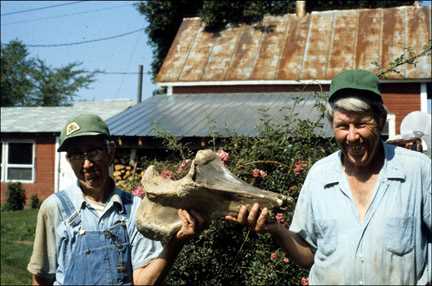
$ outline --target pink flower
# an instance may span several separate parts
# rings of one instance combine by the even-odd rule
[[[289,258],[285,257],[284,259],[283,257],[283,263],[288,264],[289,262]]]
[[[229,159],[229,153],[226,152],[222,149],[220,149],[217,153],[217,154],[221,161],[223,161],[225,164]]]
[[[294,172],[296,176],[300,175],[304,169],[307,165],[307,163],[305,161],[297,160],[294,165]]]
[[[169,170],[166,169],[162,171],[160,175],[164,178],[169,179],[171,179],[173,175],[173,173]]]
[[[142,186],[139,186],[135,187],[132,191],[132,195],[140,197],[142,197],[144,194],[145,193],[143,188]]]
[[[286,221],[285,220],[283,213],[277,213],[275,216],[276,221],[281,224],[282,224]]]
[[[309,284],[309,279],[306,277],[302,277],[300,283],[302,286],[308,286]]]
[[[279,257],[278,256],[276,252],[272,252],[271,255],[271,260],[275,260]]]
[[[177,168],[176,172],[179,173],[183,171],[190,166],[191,160],[189,159],[185,160],[183,160],[179,165]]]
[[[256,168],[252,171],[252,176],[256,178],[257,177],[266,177],[267,175],[268,174],[264,171]]]

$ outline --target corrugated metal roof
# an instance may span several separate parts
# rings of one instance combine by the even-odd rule
[[[67,107],[1,107],[1,133],[32,133],[55,132],[60,132],[69,119],[83,113],[95,113],[105,120],[134,104],[135,102],[131,100],[117,100],[113,101],[81,102],[76,102],[73,106]]]
[[[237,93],[233,94],[184,94],[176,96],[154,96],[112,117],[107,121],[112,135],[117,136],[155,136],[154,128],[159,128],[179,137],[206,137],[216,133],[223,137],[231,136],[235,133],[240,135],[257,136],[257,126],[262,122],[263,114],[267,114],[273,123],[282,121],[294,104],[296,96],[304,96],[306,93],[274,93],[270,94],[258,93]],[[309,93],[308,99],[300,102],[295,108],[295,112],[299,112],[297,118],[315,120],[319,119],[320,113],[313,107],[315,103]],[[317,134],[328,137],[332,135],[331,131],[326,120],[322,120],[325,127],[324,132],[317,130]]]
[[[330,80],[339,72],[345,69],[360,68],[376,72],[376,66],[372,63],[376,62],[384,68],[409,48],[416,54],[421,52],[431,39],[431,12],[430,7],[405,6],[393,8],[325,11],[312,13],[300,18],[293,14],[287,14],[283,16],[266,16],[259,24],[230,27],[217,34],[205,32],[204,25],[199,18],[188,18],[184,19],[160,70],[156,80],[160,84],[178,82],[260,80]],[[419,58],[416,66],[406,64],[400,67],[401,74],[393,73],[386,74],[388,79],[431,79],[431,55]]]

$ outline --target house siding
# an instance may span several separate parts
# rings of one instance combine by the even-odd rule
[[[54,192],[55,164],[55,137],[51,135],[10,135],[2,133],[2,141],[8,141],[17,139],[21,140],[26,139],[35,141],[35,164],[34,183],[22,183],[22,186],[25,191],[26,197],[27,199],[26,204],[30,204],[31,195],[36,194],[39,199],[44,199]],[[1,182],[0,200],[3,204],[7,199],[7,182]]]

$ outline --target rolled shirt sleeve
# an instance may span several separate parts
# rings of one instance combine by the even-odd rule
[[[27,269],[31,274],[38,275],[49,278],[54,278],[57,266],[56,259],[56,238],[55,229],[60,220],[59,220],[57,208],[57,204],[54,197],[52,195],[42,203],[38,213],[32,254]]]
[[[302,188],[296,205],[292,222],[289,229],[293,232],[301,236],[313,249],[315,251],[317,247],[316,237],[314,228],[315,222],[312,205],[312,199],[311,194],[313,185],[311,177],[312,177],[313,169],[308,174]]]
[[[140,201],[139,197],[134,197],[133,208],[131,215],[133,219],[133,225],[130,233],[131,253],[133,270],[146,266],[149,263],[154,259],[160,256],[162,252],[163,248],[161,242],[148,238],[142,235],[138,230],[135,222],[136,212],[138,208]]]

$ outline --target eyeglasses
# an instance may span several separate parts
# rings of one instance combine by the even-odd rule
[[[85,152],[68,152],[67,154],[67,158],[72,161],[78,162],[79,161],[83,161],[86,159],[90,161],[98,161],[102,159],[104,155],[104,149],[100,148],[96,148]]]

